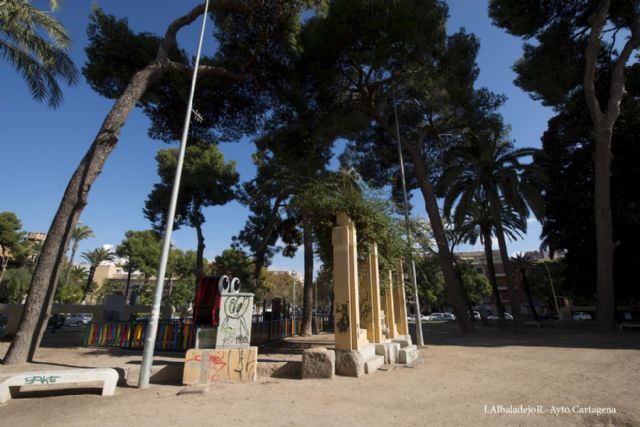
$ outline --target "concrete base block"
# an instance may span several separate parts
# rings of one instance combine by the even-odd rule
[[[396,338],[397,339],[405,340],[408,341],[409,345],[413,344],[412,341],[411,335],[407,334],[408,335],[397,335]]]
[[[335,349],[335,371],[336,375],[355,377],[359,377],[364,375],[364,360],[360,352],[356,350],[341,350]]]
[[[155,384],[181,384],[181,382],[183,377],[184,363],[174,362],[176,363],[156,364],[150,367],[150,383]],[[124,379],[127,386],[137,387],[139,381],[140,371],[140,365],[126,367],[124,370]]]
[[[403,364],[410,364],[418,358],[418,351],[416,345],[411,345],[400,349],[398,355],[398,363]]]
[[[400,348],[404,348],[409,346],[413,344],[412,343],[410,337],[407,341],[407,339],[403,337],[404,338],[395,338],[391,341],[394,343],[398,343],[400,346]]]
[[[257,375],[257,363],[258,347],[248,347],[250,348],[226,349],[189,349],[186,355],[183,374],[183,384],[188,385],[205,384],[221,382],[251,382],[256,380]]]
[[[334,350],[329,350],[323,347],[304,350],[302,357],[302,379],[315,378],[327,378],[331,379],[334,377],[335,367],[335,361],[336,359]]]
[[[365,361],[364,368],[364,370],[366,374],[371,374],[375,372],[377,370],[384,365],[385,361],[384,356],[375,356]]]
[[[400,344],[391,342],[383,342],[385,343],[376,344],[376,354],[379,355],[384,356],[384,360],[386,364],[392,364],[397,363],[398,359],[398,355],[400,348]]]

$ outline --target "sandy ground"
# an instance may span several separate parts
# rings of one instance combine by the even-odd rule
[[[631,331],[602,337],[581,329],[553,330],[530,330],[526,336],[518,336],[484,326],[476,337],[462,337],[454,325],[429,325],[424,333],[428,344],[420,350],[422,361],[413,367],[396,367],[358,379],[337,377],[333,380],[306,380],[264,377],[251,384],[217,384],[206,393],[177,395],[184,386],[153,384],[146,390],[119,386],[114,397],[101,397],[94,391],[78,390],[52,394],[26,393],[0,406],[0,426],[202,426],[206,425],[219,426],[345,426],[502,425],[607,425],[640,426],[640,333]],[[65,345],[73,342],[72,334],[66,339],[63,333],[54,338],[48,336],[36,356],[37,364],[0,367],[0,374],[13,371],[82,366],[102,366],[119,367],[140,362],[140,354],[71,347],[45,347],[54,343]],[[332,335],[283,342],[281,355],[263,352],[263,360],[292,359],[301,348],[312,344],[331,343]],[[577,413],[598,408],[617,412],[603,415]],[[179,363],[180,355],[164,357],[163,359]],[[524,409],[534,414],[506,413]],[[1,343],[0,354],[4,354],[8,344]]]

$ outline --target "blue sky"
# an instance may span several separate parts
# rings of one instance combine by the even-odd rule
[[[27,86],[15,71],[4,62],[0,60],[0,126],[0,154],[3,184],[0,193],[0,211],[14,211],[27,231],[47,231],[69,178],[89,146],[113,102],[94,93],[81,77],[78,85],[64,88],[64,101],[56,111],[31,99]],[[81,220],[95,231],[95,237],[81,242],[80,251],[90,250],[104,244],[119,244],[127,230],[140,230],[150,228],[142,213],[144,202],[154,183],[158,181],[155,159],[156,150],[170,146],[147,136],[149,121],[139,110],[134,110],[120,135],[120,141],[93,187]],[[462,27],[480,37],[481,45],[478,61],[481,71],[478,85],[506,95],[508,99],[501,112],[512,127],[512,136],[519,147],[540,147],[540,138],[552,113],[512,84],[515,77],[511,67],[521,54],[521,41],[492,26],[486,12],[487,4],[481,0],[449,0],[450,11],[449,32]],[[96,2],[108,13],[127,18],[133,30],[163,33],[168,23],[200,2],[194,0],[170,1],[139,0],[131,2],[101,0]],[[230,245],[232,236],[243,227],[248,212],[236,202],[223,206],[211,208],[205,212],[207,221],[204,227],[206,245],[205,256],[211,259]],[[57,16],[68,29],[74,43],[71,55],[79,69],[85,62],[86,29],[92,2],[87,0],[64,1]],[[242,180],[249,180],[256,174],[250,158],[254,147],[246,141],[220,145],[227,160],[236,160]],[[532,221],[527,237],[510,245],[510,252],[538,249],[540,225]],[[195,230],[186,228],[174,232],[172,240],[176,246],[184,249],[195,248]],[[179,43],[189,51],[195,51],[199,26],[197,22],[180,34]],[[271,268],[303,271],[302,256],[291,259],[277,256]],[[416,194],[414,215],[426,217],[421,196]],[[215,48],[209,36],[205,41],[204,52],[211,54]],[[46,2],[39,0],[34,3],[45,8]]]

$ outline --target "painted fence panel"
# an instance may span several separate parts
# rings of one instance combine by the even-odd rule
[[[110,347],[128,349],[142,349],[145,341],[147,322],[91,322],[85,332],[84,347]],[[156,337],[155,350],[162,351],[175,351],[182,352],[194,347],[195,343],[195,326],[190,318],[189,320],[160,320]],[[256,321],[252,323],[251,332],[251,346],[258,346],[270,342],[297,335],[301,329],[302,320],[298,318],[287,318],[282,320],[270,321]],[[333,325],[329,325],[328,316],[314,316],[312,327],[314,333],[330,330]]]

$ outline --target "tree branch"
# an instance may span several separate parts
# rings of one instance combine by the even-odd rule
[[[640,46],[640,15],[634,15],[631,26],[631,35],[625,44],[621,52],[616,61],[612,72],[610,84],[609,98],[606,115],[608,120],[611,125],[615,122],[620,112],[620,105],[622,98],[626,93],[625,86],[625,79],[624,72],[626,64],[632,52]]]
[[[603,114],[596,95],[595,84],[595,76],[600,40],[600,36],[606,19],[610,4],[610,0],[603,0],[596,13],[589,17],[589,23],[591,27],[591,33],[589,37],[586,51],[585,70],[583,80],[584,91],[586,100],[595,129],[598,125],[602,120]]]
[[[198,68],[198,72],[200,76],[213,75],[225,77],[237,81],[250,80],[254,79],[254,76],[250,74],[235,73],[224,68],[208,65],[200,65]],[[184,64],[179,63],[172,61],[168,61],[166,64],[167,67],[176,71],[186,74],[190,76],[193,72],[193,68]]]

